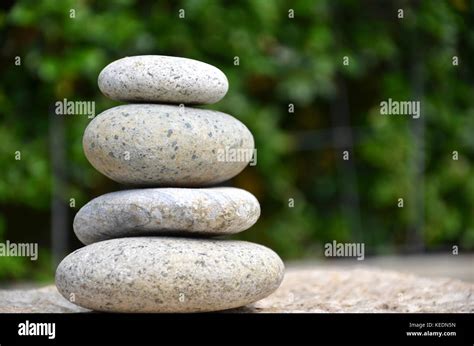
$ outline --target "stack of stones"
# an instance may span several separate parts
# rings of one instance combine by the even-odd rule
[[[224,97],[228,88],[227,78],[220,70],[210,65],[190,59],[162,56],[135,56],[117,60],[103,69],[98,80],[100,90],[111,99],[133,103],[108,109],[93,119],[85,130],[83,145],[86,157],[97,170],[113,180],[135,188],[106,194],[96,198],[79,210],[74,221],[74,232],[86,246],[73,252],[60,263],[56,275],[56,285],[63,296],[80,306],[94,310],[116,312],[191,312],[224,310],[245,305],[266,297],[278,287],[283,277],[284,266],[277,254],[263,246],[247,242],[214,238],[244,231],[256,222],[260,214],[260,207],[256,198],[247,191],[229,187],[206,187],[229,179],[240,173],[250,161],[249,155],[240,155],[248,160],[222,160],[218,154],[223,150],[254,151],[254,139],[246,126],[231,116],[221,112],[183,106],[193,104],[212,104]]]

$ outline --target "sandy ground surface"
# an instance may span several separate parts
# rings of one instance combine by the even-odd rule
[[[239,313],[292,312],[315,312],[319,313],[338,312],[474,312],[474,283],[451,278],[427,277],[388,270],[329,266],[315,266],[306,265],[290,266],[287,270],[282,284],[278,290],[268,297],[251,305],[230,311]],[[53,284],[45,287],[25,290],[21,289],[0,290],[0,312],[62,313],[83,312],[87,311],[69,302],[60,295]]]
[[[250,312],[349,312],[353,313],[360,312],[474,312],[474,284],[448,278],[426,278],[404,273],[373,269],[289,269],[283,283],[275,293],[245,309]]]
[[[387,270],[413,274],[425,277],[442,277],[458,279],[463,281],[474,282],[474,254],[453,255],[431,254],[424,254],[422,255],[387,256],[369,257],[362,261],[358,261],[354,259],[344,259],[320,261],[317,262],[313,261],[300,261],[287,263],[287,267],[311,268],[315,267],[334,268],[349,268],[366,269],[370,268]]]

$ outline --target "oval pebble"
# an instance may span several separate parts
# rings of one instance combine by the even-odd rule
[[[249,228],[258,220],[260,213],[260,207],[256,198],[250,193],[241,189],[229,187],[193,189],[185,188],[158,188],[127,190],[109,193],[95,198],[80,209],[74,220],[74,231],[81,242],[87,245],[96,242],[109,239],[123,237],[151,235],[210,236],[226,235],[240,232]]]
[[[115,61],[106,66],[101,72],[98,79],[98,86],[104,95],[114,100],[129,102],[146,102],[196,104],[209,104],[216,103],[224,97],[228,89],[228,82],[224,73],[217,68],[206,63],[187,58],[153,55],[126,57]]]
[[[160,237],[142,237],[114,239],[91,244],[72,253],[61,262],[56,273],[56,284],[60,293],[68,299],[74,294],[74,303],[82,307],[98,311],[119,312],[195,312],[225,310],[246,305],[266,297],[278,288],[283,278],[284,266],[277,254],[264,246],[242,241],[193,239]]]
[[[115,107],[107,110],[95,117],[86,128],[83,139],[83,146],[86,157],[97,170],[113,180],[126,185],[181,187],[205,186],[228,180],[241,172],[252,158],[254,143],[253,136],[244,124],[227,114],[216,111],[167,105],[141,104],[132,104]]]

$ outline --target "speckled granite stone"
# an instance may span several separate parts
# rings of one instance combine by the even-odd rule
[[[277,289],[283,278],[284,264],[275,252],[261,245],[240,241],[158,237],[136,237],[108,240],[95,243],[75,251],[61,262],[56,273],[56,284],[60,293],[68,299],[74,297],[74,303],[82,307],[94,310],[116,312],[193,312],[222,310],[242,306],[261,299],[267,296]]]
[[[74,230],[78,238],[85,244],[89,244],[108,239],[130,236],[172,234],[182,236],[212,236],[238,233],[249,228],[257,221],[260,214],[260,207],[256,198],[245,190],[228,187],[195,189],[183,188],[159,188],[141,189],[121,191],[105,194],[94,199],[81,208],[74,219]]]
[[[203,62],[186,58],[152,55],[146,56],[136,56],[123,58],[113,62],[104,68],[99,75],[98,82],[99,87],[104,95],[114,100],[135,102],[139,101],[146,102],[198,104],[210,104],[220,101],[228,91],[228,82],[226,77],[218,68]]]
[[[471,278],[473,255],[424,256],[421,262],[417,256],[414,263],[410,256],[398,257],[405,273],[373,267],[367,263],[354,265],[329,264],[327,260],[322,262],[316,261],[307,262],[303,265],[292,263],[286,265],[284,280],[276,291],[267,297],[245,307],[228,310],[228,312],[249,313],[408,313],[474,313],[474,283]],[[0,289],[0,313],[50,313],[91,311],[71,304],[60,295],[54,285],[42,288],[28,289]],[[437,268],[431,267],[432,273],[436,277],[425,277],[408,273],[426,260],[434,260],[443,267],[442,271],[456,267],[452,272],[456,274],[466,275],[469,281],[462,281],[452,278],[438,277]],[[378,258],[385,262],[384,258]]]
[[[83,145],[86,157],[95,168],[108,177],[122,184],[145,186],[166,186],[170,187],[211,185],[230,179],[242,171],[251,159],[251,155],[237,155],[233,162],[225,161],[220,153],[231,150],[252,153],[254,146],[253,136],[244,124],[231,116],[221,112],[185,107],[166,105],[142,104],[131,104],[116,107],[106,110],[91,121],[85,131]]]

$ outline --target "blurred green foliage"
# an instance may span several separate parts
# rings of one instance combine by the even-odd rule
[[[100,70],[112,61],[128,55],[157,54],[194,58],[217,66],[229,77],[230,89],[226,97],[212,108],[227,112],[242,120],[254,134],[258,151],[258,165],[248,168],[230,183],[253,192],[262,204],[262,216],[257,225],[238,237],[269,245],[286,259],[322,256],[321,245],[327,241],[365,241],[367,252],[374,254],[403,250],[410,246],[413,234],[418,234],[427,251],[459,245],[463,249],[474,249],[474,172],[471,164],[474,157],[474,126],[473,67],[474,55],[474,5],[468,0],[438,1],[315,1],[311,0],[285,1],[271,0],[227,1],[221,0],[155,1],[20,0],[12,4],[2,4],[0,15],[1,58],[0,107],[0,239],[41,243],[43,256],[33,265],[17,258],[0,258],[0,279],[43,278],[50,277],[48,248],[50,243],[48,221],[52,196],[51,139],[51,113],[55,102],[63,99],[96,101],[96,113],[118,104],[100,94],[96,82]],[[64,200],[74,197],[77,201],[70,218],[89,200],[96,196],[120,188],[92,168],[83,155],[81,138],[89,119],[79,116],[64,116],[66,163]],[[422,101],[422,122],[405,116],[381,116],[378,103],[388,99]],[[341,103],[349,117],[344,126],[352,126],[354,147],[334,147],[334,118]],[[353,168],[342,163],[342,150],[350,150]],[[397,199],[403,197],[405,208],[397,208]],[[452,65],[452,56],[459,57],[459,66]],[[295,105],[295,114],[288,112],[288,103]],[[459,151],[459,160],[452,160],[453,150]],[[404,9],[404,19],[397,18],[399,8]],[[179,9],[185,9],[185,19],[179,19]],[[15,161],[15,151],[21,151],[21,161]],[[21,66],[14,65],[16,56],[21,57]],[[294,10],[294,19],[288,18],[289,8]],[[349,57],[349,65],[343,65],[343,56]],[[345,207],[341,200],[347,197],[350,203]],[[348,187],[356,194],[346,197]],[[233,65],[236,55],[240,60],[239,66]],[[294,208],[289,207],[289,198],[294,199]],[[344,177],[351,176],[350,186]]]

